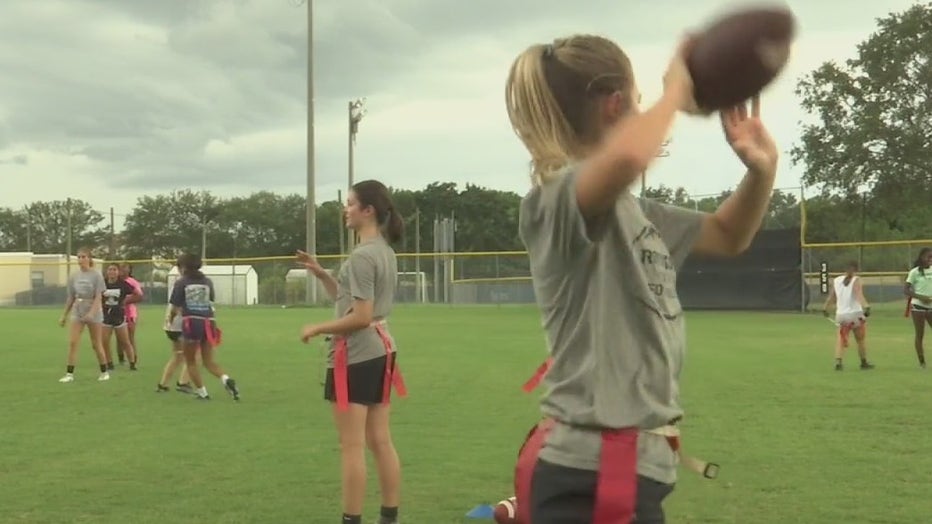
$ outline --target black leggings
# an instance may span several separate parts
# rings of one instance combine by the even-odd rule
[[[591,524],[595,503],[595,497],[598,474],[596,471],[563,467],[539,459],[533,471],[531,505],[531,524]],[[661,483],[639,475],[637,481],[636,516],[631,524],[665,524],[665,518],[661,502],[675,489],[673,485]]]

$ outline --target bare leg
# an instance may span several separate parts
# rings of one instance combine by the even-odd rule
[[[380,485],[382,521],[386,523],[396,522],[398,509],[400,502],[401,480],[401,467],[399,458],[392,439],[389,425],[390,411],[390,404],[382,404],[369,408],[366,424],[366,437],[367,445],[374,457]]]
[[[199,349],[200,341],[184,340],[184,351],[187,368],[191,381],[196,388],[200,389],[204,386],[200,372],[197,365],[197,353]]]
[[[92,322],[88,324],[88,329],[91,341],[100,365],[106,366],[107,362],[107,357],[104,351],[102,340],[102,324]]]
[[[221,366],[215,361],[213,347],[209,344],[211,343],[204,341],[201,346],[201,359],[204,367],[217,378],[224,378],[225,372]]]
[[[124,353],[130,365],[130,370],[136,370],[136,359],[134,346],[130,340],[127,326],[125,325],[115,329],[118,345],[124,347]]]
[[[368,408],[363,405],[350,403],[348,411],[341,411],[333,404],[333,414],[338,432],[341,451],[342,504],[344,515],[357,516],[362,514],[366,487],[366,462],[365,453],[366,425]]]
[[[80,338],[85,326],[84,322],[76,321],[72,321],[70,325],[68,350],[67,357],[67,364],[71,369],[76,365],[77,355],[80,343]]]
[[[135,338],[136,329],[137,325],[137,319],[132,320],[127,322],[128,334],[128,344],[132,345],[133,351],[133,360],[130,361],[134,363],[138,362],[138,355],[137,346]]]
[[[105,355],[105,359],[108,369],[113,369],[113,352],[111,344],[113,330],[114,328],[108,325],[101,325],[101,344]],[[119,352],[120,359],[122,360],[122,352]],[[118,350],[119,348],[119,339],[118,341]]]
[[[861,361],[860,366],[862,370],[874,369],[874,365],[869,363],[867,359],[866,334],[866,324],[861,324],[853,330],[857,343],[859,356]]]
[[[927,319],[925,312],[913,311],[911,314],[914,326],[915,337],[914,340],[914,345],[917,358],[921,367],[925,368],[925,364],[923,343],[925,326]]]

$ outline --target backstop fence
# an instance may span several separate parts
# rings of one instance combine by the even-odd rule
[[[800,311],[823,300],[821,279],[841,273],[848,261],[860,261],[867,296],[873,303],[902,300],[904,279],[920,248],[932,245],[932,240],[822,244],[800,243],[799,228],[760,231],[748,251],[735,258],[689,257],[680,271],[677,288],[686,309]],[[400,303],[467,304],[528,304],[534,301],[527,256],[523,251],[473,253],[402,253],[398,255],[399,277],[396,300]],[[292,256],[206,260],[205,270],[215,283],[219,304],[230,306],[300,306],[309,304],[306,271],[295,264]],[[65,298],[65,285],[69,272],[77,270],[75,258],[70,263],[56,260],[54,256],[21,254],[0,257],[0,306],[36,306],[61,305]],[[135,278],[143,284],[147,303],[166,304],[169,287],[175,277],[171,262],[164,260],[130,260]],[[321,255],[319,259],[324,267],[335,272],[345,257],[340,255]],[[324,306],[331,304],[323,287],[317,285],[315,305]]]

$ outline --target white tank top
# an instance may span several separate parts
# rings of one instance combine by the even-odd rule
[[[844,283],[845,275],[842,275],[835,278],[833,283],[836,297],[836,314],[841,315],[855,313],[859,313],[863,311],[862,307],[858,301],[854,291],[854,285],[858,278],[857,275],[853,277],[846,287]]]

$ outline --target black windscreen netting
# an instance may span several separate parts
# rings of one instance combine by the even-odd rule
[[[801,253],[799,229],[794,229],[768,230],[760,231],[747,251],[736,257],[722,258],[693,255],[687,258],[678,275],[678,294],[685,309],[768,310],[799,310],[803,304]]]

